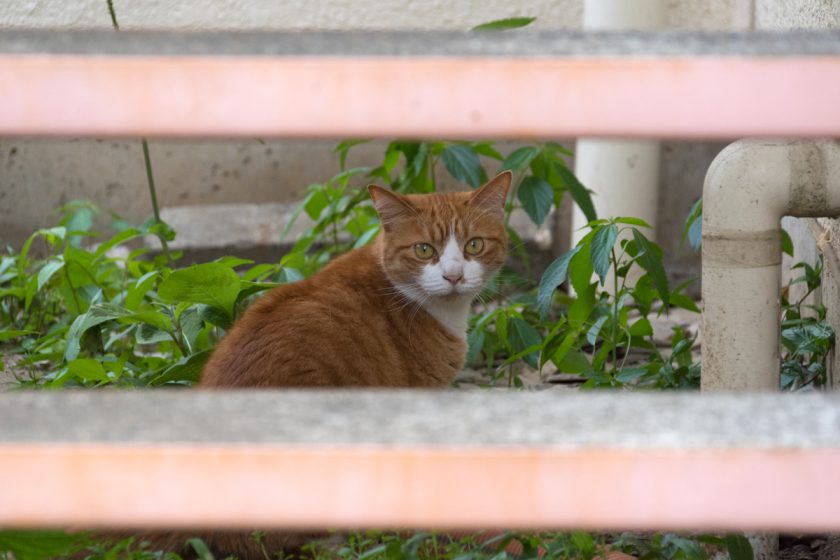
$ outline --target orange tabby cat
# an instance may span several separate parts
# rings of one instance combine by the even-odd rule
[[[476,191],[446,194],[400,195],[375,186],[368,187],[382,224],[382,232],[372,244],[339,257],[311,278],[275,288],[257,300],[231,328],[206,364],[199,386],[206,388],[269,387],[447,387],[465,360],[467,318],[471,302],[506,259],[507,239],[504,221],[505,202],[511,179],[511,172],[504,172]],[[259,546],[246,533],[202,533],[201,537],[219,557],[234,555],[241,559],[262,557]],[[271,532],[264,535],[263,545],[271,551],[296,547],[311,539],[301,534]],[[154,549],[178,550],[187,534],[144,534]]]
[[[504,223],[504,206],[512,175],[505,171],[476,191],[442,194],[402,195],[371,185],[369,191],[382,223],[382,231],[372,244],[339,257],[310,279],[277,287],[255,302],[227,333],[205,367],[199,387],[446,387],[464,363],[466,348],[466,327],[470,303],[501,266],[506,256],[507,238]]]

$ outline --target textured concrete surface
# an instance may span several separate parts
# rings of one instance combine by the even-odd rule
[[[189,1],[174,3],[158,0],[135,2],[128,0],[115,0],[114,5],[123,28],[218,29],[466,29],[483,22],[514,16],[536,16],[535,28],[576,28],[582,20],[583,0],[521,0],[515,3],[504,0],[461,0],[457,2],[442,0],[390,0],[383,2],[372,0],[298,0],[283,2],[261,2],[238,0]],[[13,0],[0,5],[0,26],[29,27],[61,27],[110,28],[111,23],[102,2],[98,0]],[[749,29],[753,8],[751,0],[667,0],[668,9],[667,24],[672,27],[698,29]]]
[[[790,56],[831,55],[840,53],[840,32],[829,30],[816,31],[786,30],[747,32],[671,30],[649,31],[558,31],[516,30],[503,33],[481,33],[438,31],[406,32],[391,31],[365,32],[354,31],[270,32],[196,32],[126,31],[118,33],[107,31],[7,30],[0,34],[0,53],[25,54],[203,55],[364,56],[610,56],[627,57],[650,56]]]
[[[666,27],[698,29],[718,29],[747,30],[752,29],[753,19],[754,0],[708,0],[704,1],[667,0],[668,9]]]
[[[536,16],[540,26],[550,28],[575,27],[581,18],[582,0],[523,0],[513,3],[506,0],[428,0],[421,2],[410,0],[389,0],[385,2],[374,0],[295,0],[279,2],[268,2],[248,0],[226,0],[171,2],[164,0],[115,0],[114,5],[122,28],[217,29],[394,29],[467,29],[484,22],[515,16]],[[104,2],[97,0],[13,0],[0,6],[0,26],[41,27],[91,27],[110,28],[111,24]]]
[[[755,29],[837,29],[840,24],[840,0],[755,0]]]
[[[829,394],[810,395],[661,393],[655,394],[524,392],[320,391],[259,391],[226,393],[174,390],[170,391],[22,392],[0,394],[0,442],[237,442],[307,444],[340,444],[463,446],[550,446],[560,448],[649,449],[745,448],[788,449],[840,448],[840,396]]]

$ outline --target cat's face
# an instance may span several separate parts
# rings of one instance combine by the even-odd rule
[[[417,299],[432,297],[475,296],[504,263],[507,247],[507,236],[504,224],[504,206],[511,179],[510,171],[498,176],[479,189],[467,192],[421,195],[400,195],[372,185],[369,189],[383,224],[382,245],[383,266],[391,281]]]

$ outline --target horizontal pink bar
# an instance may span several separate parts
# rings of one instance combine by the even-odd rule
[[[589,136],[730,138],[746,136],[840,136],[840,57],[730,58],[518,58],[214,57],[0,55],[0,82],[3,86],[0,107],[0,135],[164,136],[541,138]]]
[[[672,451],[514,449],[348,448],[305,448],[244,445],[135,445],[5,444],[0,447],[0,527],[72,526],[77,527],[345,527],[534,528],[663,529],[802,531],[840,531],[840,450],[801,451],[726,450]]]

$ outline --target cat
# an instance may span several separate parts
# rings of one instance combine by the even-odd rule
[[[338,257],[317,274],[305,280],[276,287],[255,302],[233,326],[217,347],[203,370],[199,388],[288,387],[447,387],[462,366],[466,355],[466,325],[471,302],[503,264],[508,247],[504,220],[506,199],[512,174],[505,171],[475,191],[413,195],[403,195],[372,185],[368,189],[381,222],[381,231],[371,244]]]
[[[471,303],[505,261],[508,241],[504,220],[506,200],[512,177],[509,171],[500,174],[475,191],[413,195],[403,195],[372,185],[367,187],[381,222],[381,232],[370,245],[340,256],[311,278],[274,288],[252,304],[219,343],[204,368],[198,387],[206,389],[240,388],[383,387],[443,388],[449,385],[465,361],[467,319]],[[198,532],[218,558],[233,555],[241,559],[262,558],[261,546],[245,532]],[[283,550],[288,554],[321,534],[265,532],[262,543],[268,551]],[[187,557],[192,554],[182,546],[188,535],[181,533],[148,533],[141,538],[150,542],[153,550],[177,550]]]

